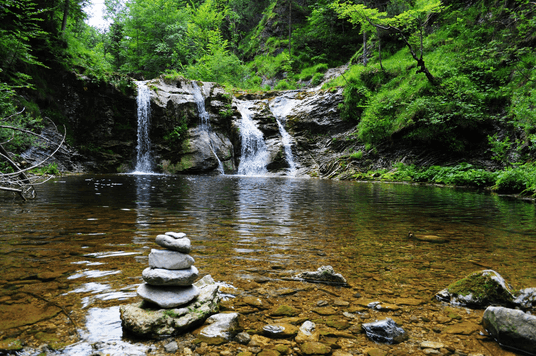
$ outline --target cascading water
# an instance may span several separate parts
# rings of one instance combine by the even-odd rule
[[[292,152],[292,138],[283,125],[286,123],[286,118],[294,106],[294,100],[290,99],[290,100],[283,96],[280,96],[271,101],[269,105],[271,111],[274,115],[276,119],[281,137],[287,162],[289,165],[289,176],[295,176],[296,172],[296,164],[295,164]]]
[[[137,131],[137,159],[134,173],[152,173],[151,142],[149,137],[150,119],[150,90],[144,82],[137,81],[136,84],[138,88],[137,103],[137,122],[138,126]]]
[[[211,150],[218,162],[218,170],[222,175],[225,174],[223,165],[221,161],[215,152],[212,140],[210,136],[210,132],[209,115],[205,107],[205,100],[203,96],[199,87],[195,81],[192,81],[193,89],[193,93],[194,99],[197,105],[199,117],[201,121],[200,129],[207,134]]]
[[[238,110],[241,114],[242,118],[239,123],[239,127],[242,144],[241,145],[241,158],[238,170],[238,175],[263,175],[267,173],[266,166],[268,162],[268,151],[264,139],[263,134],[256,126],[252,119],[251,120],[252,113],[248,106],[252,103],[244,102],[238,102]]]

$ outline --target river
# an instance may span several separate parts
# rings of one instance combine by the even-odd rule
[[[139,300],[134,291],[141,281],[141,272],[147,265],[147,257],[157,235],[168,231],[185,232],[192,242],[192,255],[201,274],[211,274],[215,280],[235,285],[251,280],[285,280],[302,271],[314,270],[323,265],[331,265],[363,294],[378,296],[384,291],[401,295],[428,298],[454,281],[474,271],[487,268],[494,269],[516,288],[536,287],[536,209],[535,204],[485,193],[437,187],[288,178],[224,176],[94,175],[60,177],[39,187],[37,199],[24,203],[6,193],[0,194],[1,247],[0,340],[4,343],[20,343],[35,347],[45,343],[56,349],[68,346],[66,354],[90,354],[96,342],[108,343],[112,353],[144,354],[148,345],[122,336],[117,306]],[[410,230],[416,235],[438,235],[450,241],[443,244],[409,241],[406,236]]]

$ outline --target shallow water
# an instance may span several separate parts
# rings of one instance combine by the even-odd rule
[[[9,194],[0,193],[0,255],[1,265],[0,286],[0,342],[23,341],[30,347],[46,343],[57,349],[72,344],[65,353],[92,354],[91,344],[102,342],[100,350],[143,354],[147,346],[122,337],[117,305],[137,301],[135,290],[141,282],[141,272],[147,265],[147,256],[157,235],[169,231],[185,232],[192,241],[195,264],[202,274],[211,274],[215,279],[233,284],[252,279],[284,280],[300,272],[330,264],[366,295],[393,293],[397,295],[427,297],[473,271],[488,268],[494,269],[516,288],[536,287],[536,209],[534,204],[489,194],[435,187],[263,177],[131,175],[65,176],[39,187],[37,200],[23,203]],[[439,244],[407,240],[408,230],[417,235],[437,235],[448,239],[449,243]]]

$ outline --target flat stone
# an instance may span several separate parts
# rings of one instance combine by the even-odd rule
[[[320,308],[314,308],[312,311],[320,315],[326,316],[330,315],[334,315],[338,313],[337,312],[334,308],[330,307],[322,307]]]
[[[440,349],[445,347],[444,344],[443,344],[439,342],[427,341],[423,341],[422,343],[421,341],[420,347],[424,349],[426,348],[435,349]]]
[[[194,258],[189,255],[174,251],[152,249],[149,255],[149,266],[155,268],[161,268],[165,269],[174,270],[186,269],[192,266],[195,262]]]
[[[463,322],[465,323],[461,323],[449,326],[443,330],[444,333],[449,334],[454,334],[469,335],[479,330],[480,329],[479,325],[469,322]]]
[[[162,247],[171,250],[176,251],[187,254],[191,251],[191,243],[189,239],[185,237],[178,239],[166,234],[167,235],[158,235],[155,240],[156,243]]]
[[[164,234],[172,237],[176,239],[180,239],[186,237],[186,234],[181,232],[180,233],[174,232],[167,232]]]
[[[142,273],[142,277],[145,282],[150,285],[155,286],[189,286],[193,284],[198,276],[198,270],[194,265],[186,269],[175,270],[171,270],[160,268],[146,268]]]
[[[138,287],[137,292],[139,296],[143,299],[156,304],[162,308],[173,308],[187,304],[198,296],[200,292],[198,288],[194,286],[182,287],[169,286],[165,287],[157,287],[146,284],[143,284]]]
[[[275,324],[268,324],[263,327],[263,332],[267,337],[274,338],[287,338],[295,336],[298,332],[298,327],[290,324],[282,323]]]
[[[303,354],[308,355],[326,355],[331,353],[331,347],[322,343],[318,342],[306,342],[302,344],[301,343],[300,348]]]

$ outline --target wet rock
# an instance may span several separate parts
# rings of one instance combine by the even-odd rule
[[[393,319],[389,318],[376,322],[368,323],[363,324],[362,327],[365,331],[366,335],[372,340],[378,342],[392,344],[399,343],[404,341],[408,339],[409,337],[405,330],[397,325]]]
[[[298,328],[294,325],[283,323],[278,323],[274,324],[268,324],[263,327],[263,332],[265,336],[272,338],[287,338],[294,337],[298,332]]]
[[[159,268],[173,270],[177,270],[190,268],[194,264],[195,260],[189,255],[174,251],[166,250],[162,250],[152,249],[149,255],[149,266],[155,268]]]
[[[320,308],[316,308],[312,310],[314,312],[320,315],[326,316],[330,315],[334,315],[337,314],[337,310],[331,307],[322,307]]]
[[[205,323],[209,325],[203,327],[200,331],[198,337],[203,342],[205,342],[210,345],[219,345],[228,341],[238,332],[239,324],[238,313],[221,313],[210,316]]]
[[[186,254],[190,253],[191,249],[191,243],[189,239],[185,237],[183,238],[175,238],[167,233],[164,235],[157,235],[155,242],[160,246],[167,249],[179,252]]]
[[[387,354],[387,352],[383,350],[376,348],[370,348],[372,349],[368,349],[365,351],[365,355],[370,356],[386,356]]]
[[[151,308],[141,303],[126,305],[120,307],[120,317],[122,321],[122,326],[126,331],[138,336],[148,338],[159,338],[177,334],[185,331],[203,323],[207,317],[216,312],[219,302],[218,287],[214,282],[211,276],[207,275],[193,285],[199,289],[199,294],[197,298],[188,304],[181,308],[169,309],[157,309]]]
[[[295,276],[295,278],[300,280],[304,280],[308,282],[321,283],[337,285],[347,285],[347,281],[341,274],[335,273],[331,266],[323,266],[319,268],[314,272],[303,272]]]
[[[276,351],[278,350],[268,349],[270,350],[263,350],[256,355],[258,356],[280,356],[280,352]]]
[[[484,313],[482,321],[483,325],[494,338],[502,345],[531,354],[536,354],[536,316],[524,313],[523,311],[501,307],[488,307]]]
[[[442,331],[443,333],[450,334],[466,335],[470,335],[480,329],[480,326],[476,324],[469,322],[465,322],[461,323],[449,326]]]
[[[318,342],[306,342],[302,344],[301,343],[300,348],[301,352],[306,355],[326,355],[331,353],[331,347],[322,343]]]
[[[162,308],[173,308],[187,304],[199,295],[199,291],[195,286],[181,287],[170,286],[166,287],[161,286],[157,287],[146,284],[143,284],[138,287],[137,292],[139,296],[145,300],[155,304]]]
[[[519,290],[513,302],[513,303],[521,308],[526,309],[536,307],[536,288],[528,288],[520,290]]]
[[[180,233],[174,232],[167,232],[164,234],[173,237],[175,239],[182,239],[186,237],[186,234],[181,232]]]
[[[251,296],[247,296],[243,298],[243,302],[251,306],[258,308],[263,308],[263,303],[261,299],[256,297]]]
[[[483,308],[492,304],[497,305],[512,305],[514,301],[514,297],[513,290],[498,273],[492,270],[485,270],[473,273],[466,277],[450,285],[445,289],[436,294],[436,298],[440,301],[447,302],[454,305],[458,305],[475,308]]]
[[[238,333],[235,337],[235,341],[241,344],[245,345],[249,343],[251,339],[250,335],[246,332],[245,331]]]
[[[178,351],[178,345],[176,341],[173,341],[165,345],[164,346],[164,350],[168,353],[174,353]]]
[[[316,324],[310,321],[305,321],[300,327],[298,331],[297,335],[294,340],[298,343],[302,343],[310,341],[318,341],[319,339],[319,334],[316,329]]]
[[[424,341],[420,343],[420,347],[424,349],[427,348],[436,349],[440,349],[445,347],[444,344],[443,344],[439,342],[428,341]]]
[[[298,314],[298,310],[291,306],[285,305],[281,305],[273,310],[270,314],[272,316],[287,316],[291,317],[296,315]]]
[[[142,273],[142,277],[145,282],[150,285],[155,286],[189,286],[194,283],[198,276],[198,269],[194,266],[189,267],[191,268],[176,270],[171,270],[159,268],[146,268]]]

